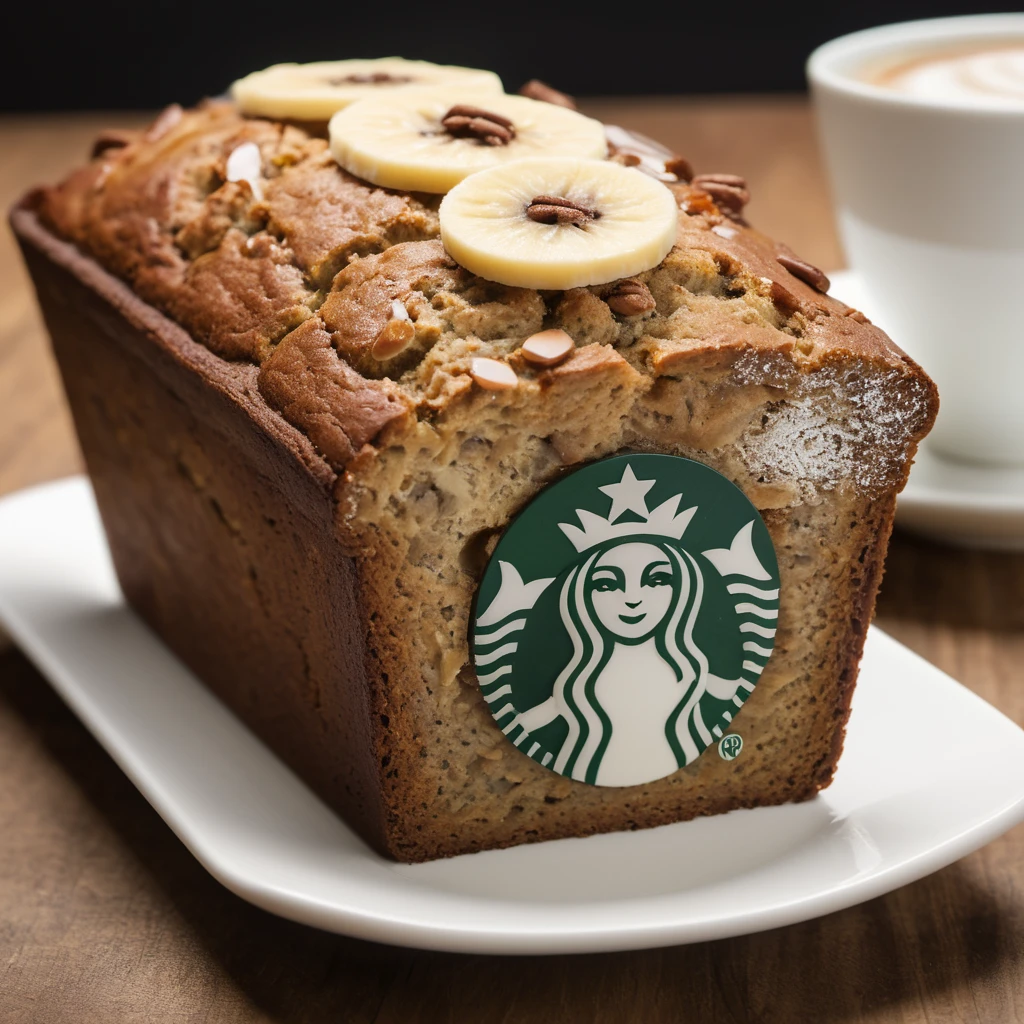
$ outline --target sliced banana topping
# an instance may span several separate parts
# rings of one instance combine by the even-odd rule
[[[501,79],[491,71],[433,64],[394,57],[371,60],[348,60],[299,64],[279,64],[251,74],[235,82],[230,91],[244,114],[280,119],[323,121],[355,101],[369,96],[390,95],[426,87],[459,87],[467,96],[503,94]]]
[[[608,150],[602,124],[572,110],[520,96],[476,94],[472,89],[411,91],[361,100],[336,114],[330,121],[331,149],[338,163],[353,174],[380,186],[404,190],[444,193],[473,172],[525,158],[545,156],[603,158]]]
[[[441,240],[452,258],[474,274],[509,286],[559,290],[625,279],[659,264],[671,249],[677,234],[678,212],[673,193],[664,185],[636,169],[601,160],[550,158],[520,161],[480,171],[455,186],[442,201],[439,212]]]

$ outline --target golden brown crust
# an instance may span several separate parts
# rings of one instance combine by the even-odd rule
[[[41,301],[122,588],[132,607],[189,666],[365,837],[380,848],[387,842],[377,762],[374,758],[353,567],[334,542],[333,473],[305,437],[265,404],[255,387],[255,367],[221,361],[89,259],[45,231],[29,211],[18,210],[12,218]]]
[[[548,326],[562,327],[581,345],[597,343],[618,347],[639,371],[658,376],[687,361],[691,371],[725,345],[791,354],[791,363],[806,372],[836,357],[862,359],[920,377],[920,371],[874,325],[786,269],[794,265],[771,240],[729,218],[705,190],[680,182],[671,186],[681,204],[677,246],[661,266],[637,277],[638,286],[649,288],[658,308],[643,316],[620,316],[607,303],[612,285],[545,295],[480,281],[454,265],[437,242],[436,198],[378,189],[342,171],[331,158],[325,140],[293,125],[241,117],[228,103],[209,103],[193,111],[169,108],[145,134],[100,149],[90,164],[34,200],[41,217],[58,235],[74,242],[223,358],[264,363],[280,342],[318,310],[340,356],[364,377],[393,379],[423,415],[430,416],[465,391],[450,378],[463,372],[468,340],[478,353],[506,359],[530,333]],[[245,142],[260,148],[261,181],[225,181],[227,158]],[[411,341],[372,353],[374,343],[392,316],[395,300],[403,304],[415,330]],[[333,445],[331,459],[352,457],[346,446]],[[280,371],[260,376],[280,385]]]
[[[364,444],[369,443],[387,425],[409,414],[411,404],[390,382],[367,381],[340,358],[332,345],[331,337],[317,317],[289,334],[262,365],[258,379],[261,392],[288,421],[303,431],[332,464],[344,466]]]

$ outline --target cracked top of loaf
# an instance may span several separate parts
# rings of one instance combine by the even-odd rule
[[[655,393],[657,381],[726,368],[730,382],[754,385],[766,395],[759,442],[763,457],[815,477],[815,486],[900,487],[916,443],[935,417],[935,388],[921,370],[863,315],[819,290],[828,282],[743,222],[710,192],[684,180],[669,184],[680,205],[677,243],[660,265],[633,278],[648,289],[656,307],[632,316],[617,311],[612,284],[556,292],[509,287],[473,276],[449,258],[438,237],[438,196],[381,189],[352,176],[336,164],[323,137],[295,125],[245,117],[228,103],[209,102],[191,111],[169,107],[146,132],[99,139],[93,160],[58,185],[35,193],[33,207],[50,229],[80,248],[222,359],[258,364],[260,390],[267,403],[308,436],[331,467],[340,473],[361,451],[441,418],[480,389],[469,372],[474,356],[492,357],[511,364],[523,388],[542,397],[558,381],[608,372],[610,382],[623,363]],[[518,352],[526,338],[547,328],[562,328],[577,347],[564,365],[549,370],[529,365]],[[802,462],[799,450],[808,422],[828,426],[830,393],[848,398],[842,414],[842,459],[836,443],[819,444]],[[375,357],[373,345],[392,316],[397,299],[416,329],[411,344],[390,358]],[[227,158],[246,142],[259,147],[259,182],[228,181]],[[716,446],[712,428],[699,447]]]

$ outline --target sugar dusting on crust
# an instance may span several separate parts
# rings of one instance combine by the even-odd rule
[[[746,431],[737,445],[749,467],[766,483],[787,482],[797,485],[804,501],[820,501],[824,494],[845,484],[871,494],[892,483],[894,470],[904,465],[912,439],[919,433],[929,413],[930,393],[922,383],[897,367],[880,372],[877,368],[855,364],[851,366],[827,365],[801,378],[791,389],[789,396],[769,406],[759,427]]]

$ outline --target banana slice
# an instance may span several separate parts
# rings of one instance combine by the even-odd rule
[[[377,185],[404,190],[444,193],[473,172],[514,160],[542,156],[603,158],[608,151],[602,124],[572,110],[520,96],[475,94],[470,88],[416,91],[364,99],[339,112],[330,121],[331,150],[338,162],[351,173]]]
[[[468,95],[503,94],[502,80],[493,72],[396,58],[383,58],[372,60],[348,60],[299,64],[279,64],[251,74],[235,82],[231,88],[232,97],[245,114],[280,119],[322,121],[359,99],[384,93],[390,95],[424,87],[459,87]]]
[[[678,213],[675,198],[666,186],[636,169],[607,161],[552,158],[521,161],[480,171],[453,188],[442,201],[439,211],[441,240],[452,258],[474,274],[509,286],[558,290],[600,284],[632,276],[659,264],[671,249],[677,235]]]

